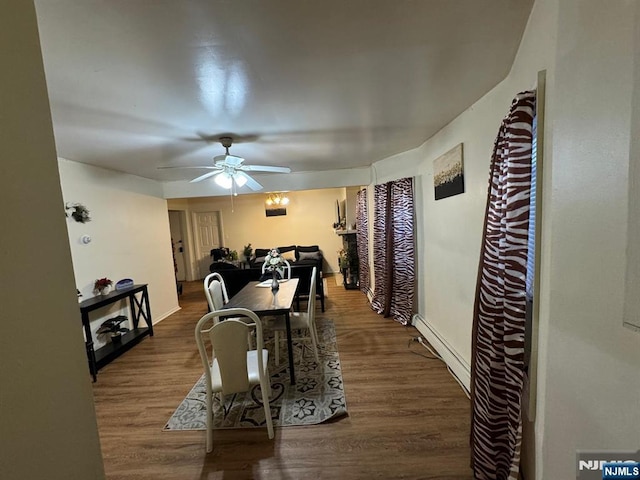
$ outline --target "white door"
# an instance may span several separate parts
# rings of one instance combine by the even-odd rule
[[[198,212],[194,214],[194,223],[197,255],[196,259],[200,278],[204,278],[209,272],[209,267],[212,262],[210,255],[210,249],[221,248],[220,240],[221,236],[220,231],[219,212]]]
[[[186,281],[186,265],[184,255],[184,249],[185,247],[182,236],[183,231],[181,217],[181,212],[177,211],[169,211],[170,232],[174,248],[174,257],[177,269],[176,274],[176,279],[179,281]]]

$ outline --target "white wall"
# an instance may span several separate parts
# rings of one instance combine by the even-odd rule
[[[265,217],[265,194],[257,194],[239,195],[233,198],[233,210],[230,196],[168,200],[168,209],[188,211],[188,218],[191,212],[206,211],[220,211],[224,233],[224,246],[237,251],[241,257],[244,245],[251,243],[253,248],[267,248],[291,245],[318,245],[323,252],[325,273],[337,271],[337,253],[342,247],[341,237],[334,233],[333,224],[336,220],[336,200],[345,197],[345,188],[334,188],[291,192],[287,194],[290,200],[286,216]]]
[[[520,91],[534,87],[538,71],[549,67],[553,60],[555,17],[552,7],[546,6],[547,2],[536,2],[511,72],[505,80],[420,147],[374,164],[377,183],[408,176],[417,176],[416,189],[422,200],[416,206],[417,224],[422,233],[418,246],[419,277],[420,283],[419,312],[434,330],[438,332],[468,365],[471,359],[471,326],[478,264],[486,200],[490,160],[494,142],[501,120],[507,113],[513,97]],[[463,143],[465,193],[436,201],[433,192],[433,161],[459,143]],[[542,31],[548,32],[542,37],[538,33]]]
[[[630,138],[629,193],[629,201],[627,251],[627,277],[625,297],[625,319],[626,325],[636,331],[640,331],[640,288],[640,216],[636,215],[640,208],[640,160],[640,136],[634,135]],[[634,81],[631,126],[631,132],[640,131],[640,49],[636,49],[634,53]],[[640,44],[640,29],[636,25],[635,44]]]
[[[346,217],[346,225],[347,229],[353,229],[356,223],[356,217],[357,195],[358,191],[362,188],[359,186],[353,186],[345,188]]]
[[[490,157],[498,126],[516,92],[534,87],[537,71],[547,69],[547,114],[543,199],[538,405],[536,421],[536,479],[576,478],[575,450],[637,450],[640,440],[637,427],[640,423],[640,335],[622,327],[625,281],[627,219],[637,228],[640,206],[632,201],[633,212],[627,212],[630,141],[635,155],[638,151],[637,134],[631,143],[631,110],[633,89],[638,88],[640,80],[633,77],[633,62],[639,58],[638,42],[634,42],[634,28],[638,30],[638,2],[585,0],[537,0],[511,71],[504,81],[419,148],[375,164],[378,183],[410,174],[421,175],[423,202],[418,208],[418,221],[423,233],[419,247],[420,314],[465,361],[470,362],[472,314]],[[434,202],[431,161],[460,142],[464,144],[465,194]]]
[[[91,221],[85,224],[79,223],[70,218],[66,220],[77,288],[81,290],[84,299],[94,296],[93,289],[94,282],[97,278],[108,277],[115,282],[124,278],[131,278],[137,283],[148,283],[152,320],[156,323],[179,309],[175,283],[167,205],[166,199],[161,198],[162,190],[159,183],[143,178],[60,159],[59,164],[61,183],[65,202],[80,202],[90,210]],[[119,307],[128,308],[124,299],[112,308],[93,312],[92,318],[92,331],[96,330],[105,317],[112,317]],[[91,244],[85,245],[80,242],[80,237],[86,234],[92,238]],[[98,345],[103,343],[103,339],[98,339]]]
[[[541,352],[547,358],[542,378],[546,385],[542,430],[538,432],[543,449],[541,478],[574,478],[574,450],[638,450],[640,443],[640,336],[622,326],[625,281],[629,159],[631,137],[637,147],[638,131],[631,129],[632,97],[640,82],[633,78],[634,59],[640,52],[634,30],[639,28],[639,4],[633,1],[561,0],[559,4],[559,21],[554,102],[550,213],[552,226],[547,239],[547,271],[542,280],[548,282],[548,295],[544,298],[548,321],[541,343]],[[631,215],[638,222],[640,211],[636,204]]]
[[[2,201],[0,219],[3,234],[0,240],[0,476],[7,479],[58,480],[104,478],[89,374],[76,298],[70,251],[66,231],[50,113],[33,3],[20,0],[3,1],[3,13],[0,17],[0,55],[3,71],[0,77],[0,194]]]

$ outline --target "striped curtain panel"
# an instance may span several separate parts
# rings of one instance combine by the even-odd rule
[[[413,178],[406,178],[374,186],[374,276],[375,280],[372,307],[376,312],[392,318],[405,325],[410,323],[413,312],[415,289],[414,205],[413,186]]]
[[[381,313],[385,312],[386,298],[386,286],[390,279],[388,279],[387,266],[388,261],[387,254],[387,218],[390,208],[389,196],[390,184],[374,185],[373,248],[374,280],[374,286],[373,297],[371,301],[371,305],[374,311]]]
[[[473,320],[472,369],[472,419],[471,432],[472,466],[476,480],[516,480],[518,476],[522,432],[521,401],[524,373],[525,315],[529,209],[531,177],[532,127],[535,108],[535,92],[522,92],[513,100],[509,114],[503,121],[496,139],[490,167],[490,177]]]
[[[363,293],[368,294],[370,287],[369,254],[368,247],[368,217],[367,194],[366,188],[357,192],[356,215],[356,228],[357,250],[359,261],[359,283],[360,289]]]

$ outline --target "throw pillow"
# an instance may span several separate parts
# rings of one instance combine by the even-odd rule
[[[300,260],[300,253],[305,252],[305,253],[312,252],[319,252],[319,248],[317,244],[312,246],[297,246],[295,255],[297,260]]]
[[[278,251],[282,254],[286,254],[284,253],[295,251],[296,247],[295,245],[289,245],[291,246],[286,246],[278,247]]]
[[[296,259],[295,255],[295,251],[288,251],[290,252],[286,252],[283,254],[280,255],[285,259],[290,262],[294,262]]]
[[[314,251],[316,252],[299,252],[299,254],[298,261],[309,260],[314,260],[316,261],[321,259],[322,257],[319,251]]]

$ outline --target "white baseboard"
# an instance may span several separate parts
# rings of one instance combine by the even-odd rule
[[[155,325],[157,324],[171,315],[181,310],[181,306],[178,306],[173,309],[172,309],[160,316],[153,319],[152,324]]]
[[[453,373],[462,383],[469,392],[470,390],[471,373],[469,365],[461,356],[444,338],[440,333],[419,314],[415,314],[412,319],[412,323],[425,338],[435,349],[440,356]]]

